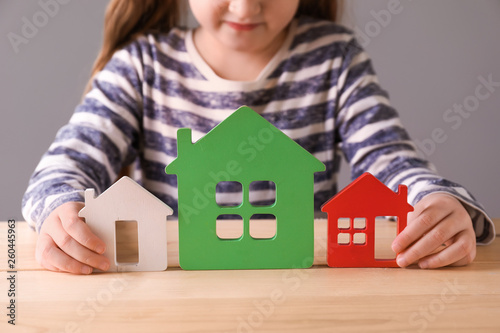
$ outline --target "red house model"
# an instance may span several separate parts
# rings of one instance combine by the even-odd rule
[[[369,173],[365,173],[349,185],[323,205],[321,211],[328,213],[328,243],[327,262],[329,267],[399,267],[394,259],[375,259],[375,218],[382,216],[397,216],[397,229],[398,234],[407,226],[407,213],[413,211],[413,207],[407,203],[407,187],[399,184],[398,193],[393,192],[375,177]]]

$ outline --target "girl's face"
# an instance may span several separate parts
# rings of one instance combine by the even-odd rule
[[[253,52],[268,49],[276,41],[285,36],[285,29],[294,17],[300,0],[189,0],[192,12],[200,25],[198,33],[204,38],[205,42],[210,41],[214,47],[221,47],[236,51]]]

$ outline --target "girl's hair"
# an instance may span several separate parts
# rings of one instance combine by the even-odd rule
[[[166,33],[181,22],[181,18],[186,13],[186,9],[182,5],[186,2],[182,0],[111,0],[107,7],[105,16],[104,27],[103,45],[92,68],[91,78],[84,92],[90,91],[92,78],[105,67],[115,52],[125,46],[133,40],[139,35],[149,32],[159,32]],[[298,9],[295,16],[310,16],[316,18],[334,21],[338,21],[340,18],[344,0],[300,0]]]

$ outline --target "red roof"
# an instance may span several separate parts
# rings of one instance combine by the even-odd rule
[[[398,216],[413,211],[413,207],[407,203],[407,189],[405,185],[399,185],[398,193],[394,192],[386,186],[370,173],[364,173],[323,205],[321,210],[329,214],[333,214],[340,217],[367,216]]]

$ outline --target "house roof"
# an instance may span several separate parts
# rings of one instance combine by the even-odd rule
[[[109,199],[113,197],[120,199],[121,198],[129,198],[135,202],[144,202],[147,200],[150,205],[154,206],[154,209],[163,210],[165,215],[173,215],[173,210],[166,204],[129,177],[125,176],[118,180],[96,198],[97,201],[102,200],[109,202]],[[80,211],[80,215],[84,216],[88,204],[86,201],[86,206]]]
[[[407,190],[405,185],[400,185],[397,193],[395,193],[370,173],[364,173],[323,205],[321,209],[323,212],[339,214],[346,214],[346,217],[354,216],[351,214],[359,214],[360,217],[365,214],[392,215],[413,211],[413,207],[407,202]]]
[[[214,128],[197,142],[192,143],[191,129],[179,129],[177,134],[178,150],[178,157],[166,167],[167,174],[178,174],[202,165],[214,168],[217,161],[225,163],[230,159],[242,165],[248,165],[252,163],[269,164],[276,169],[290,168],[291,165],[297,166],[304,171],[318,172],[326,170],[324,164],[286,135],[249,107],[242,106]]]

